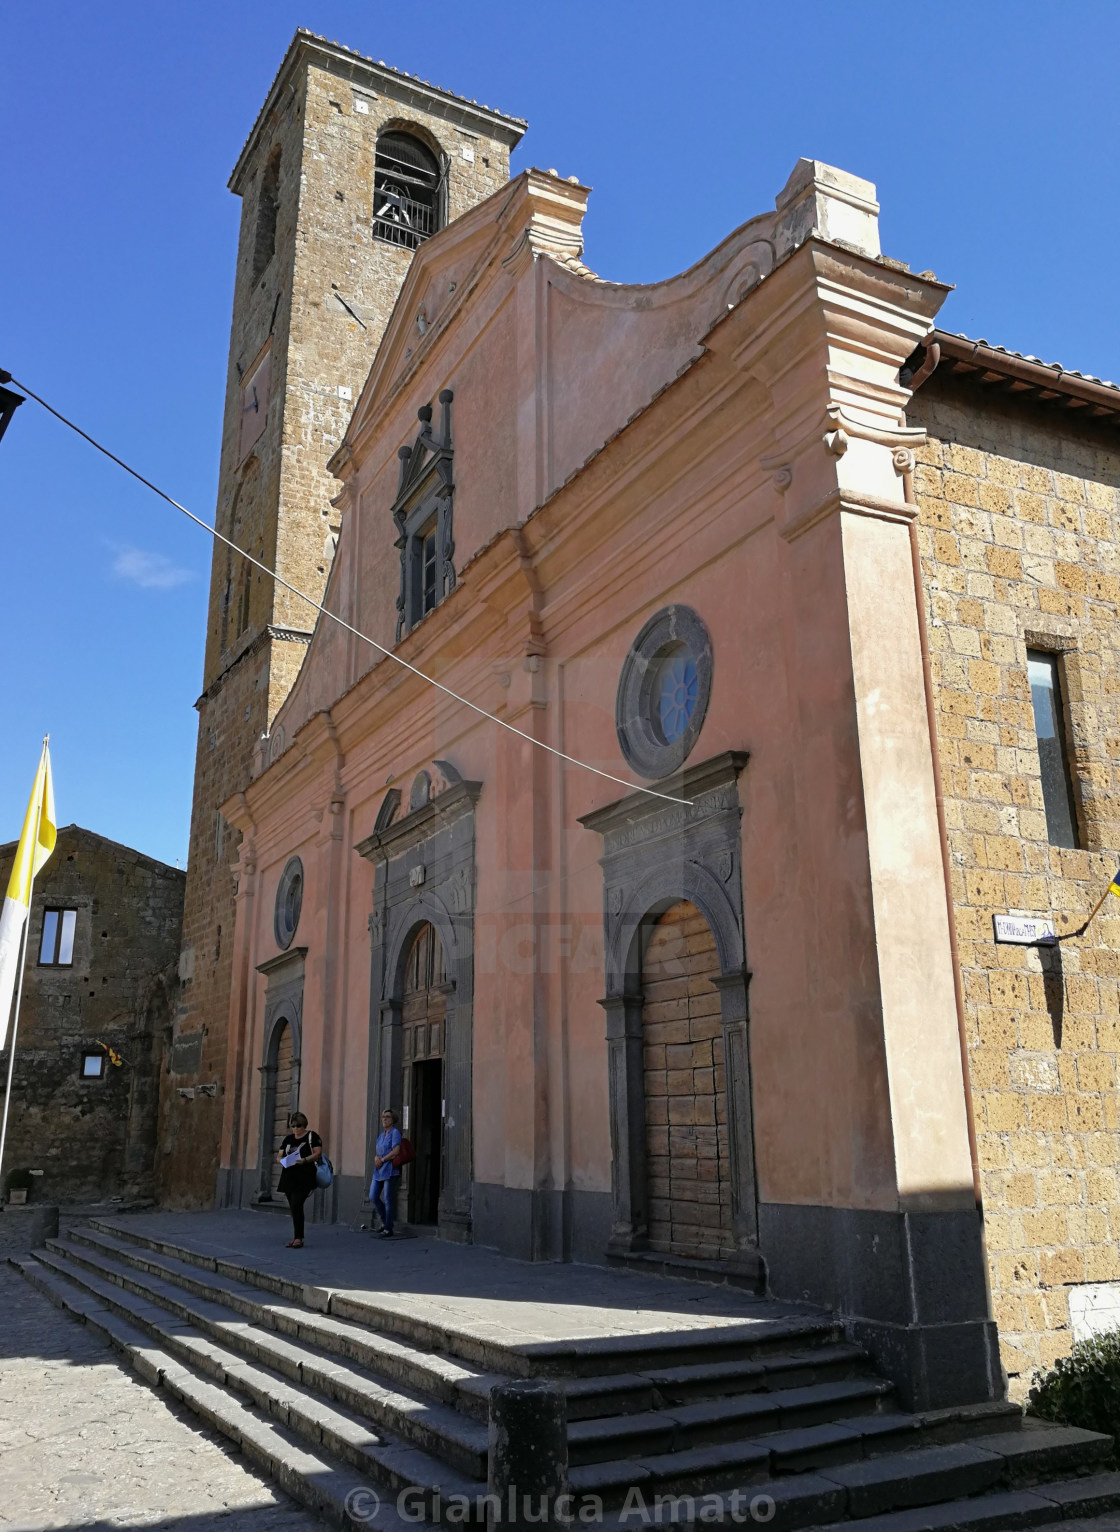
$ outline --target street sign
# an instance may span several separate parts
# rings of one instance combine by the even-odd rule
[[[1047,918],[1024,917],[994,914],[995,942],[1026,945],[1054,945],[1057,940],[1052,921]]]

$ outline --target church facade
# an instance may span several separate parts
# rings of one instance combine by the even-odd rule
[[[644,288],[604,282],[582,262],[586,187],[546,171],[505,179],[516,120],[490,123],[506,150],[498,185],[473,187],[448,217],[456,159],[439,160],[414,100],[372,125],[367,188],[353,227],[405,253],[377,343],[360,299],[344,302],[354,340],[351,419],[304,418],[301,527],[332,528],[318,617],[260,719],[237,711],[239,762],[206,791],[223,828],[204,898],[223,901],[221,956],[192,1015],[220,1080],[219,1205],[268,1202],[276,1137],[297,1105],[322,1133],[338,1174],[318,1216],[361,1216],[381,1107],[395,1106],[417,1151],[402,1191],[409,1221],[527,1258],[611,1262],[720,1277],[834,1307],[916,1406],[996,1397],[1061,1352],[1112,1292],[1120,1221],[1116,923],[1110,910],[1073,935],[1116,868],[1118,389],[936,328],[946,286],[881,254],[874,186],[816,161],[800,160],[775,202],[681,276]],[[1066,943],[996,941],[995,915],[1049,922]],[[216,916],[199,902],[194,964]],[[212,838],[197,786],[195,835]],[[300,396],[298,358],[277,374]],[[441,174],[424,183],[425,144]]]

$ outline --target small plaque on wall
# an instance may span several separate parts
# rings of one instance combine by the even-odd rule
[[[1052,921],[1046,918],[994,914],[993,918],[996,943],[1034,945],[1053,945],[1057,940]]]

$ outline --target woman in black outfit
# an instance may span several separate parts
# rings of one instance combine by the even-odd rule
[[[308,1128],[308,1119],[301,1113],[296,1113],[289,1118],[290,1130],[283,1140],[277,1157],[278,1161],[297,1151],[301,1157],[299,1163],[284,1166],[277,1189],[287,1197],[292,1215],[294,1236],[287,1248],[302,1248],[304,1243],[304,1204],[307,1198],[316,1188],[316,1167],[322,1153],[322,1142],[318,1134]]]

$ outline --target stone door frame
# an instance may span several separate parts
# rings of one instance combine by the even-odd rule
[[[258,1199],[271,1200],[272,1130],[275,1113],[276,1081],[279,1043],[283,1024],[292,1029],[292,1066],[291,1111],[298,1111],[302,1046],[302,1014],[304,990],[306,947],[293,947],[257,966],[257,971],[267,977],[262,1045],[262,1063],[258,1066],[261,1079],[260,1103]]]
[[[431,923],[443,947],[447,995],[444,1029],[444,1123],[438,1229],[441,1237],[466,1243],[471,1238],[473,1161],[472,1124],[475,841],[475,807],[483,784],[462,781],[446,762],[438,762],[441,777],[450,783],[440,794],[395,820],[400,794],[390,789],[373,834],[355,848],[375,866],[373,909],[370,917],[371,963],[368,1080],[369,1124],[365,1176],[371,1179],[380,1112],[385,1103],[399,1104],[403,1083],[402,1011],[406,958],[420,925]]]
[[[729,751],[658,784],[658,792],[682,797],[679,806],[637,792],[579,819],[582,824],[603,836],[605,996],[612,1168],[612,1232],[607,1255],[624,1256],[649,1248],[645,1114],[642,961],[654,921],[672,905],[686,899],[702,913],[715,939],[720,974],[713,981],[720,994],[731,1173],[732,1227],[737,1252],[731,1261],[755,1268],[758,1260],[758,1206],[754,1151],[749,1039],[748,984],[741,870],[741,809],[737,783],[748,756]]]

